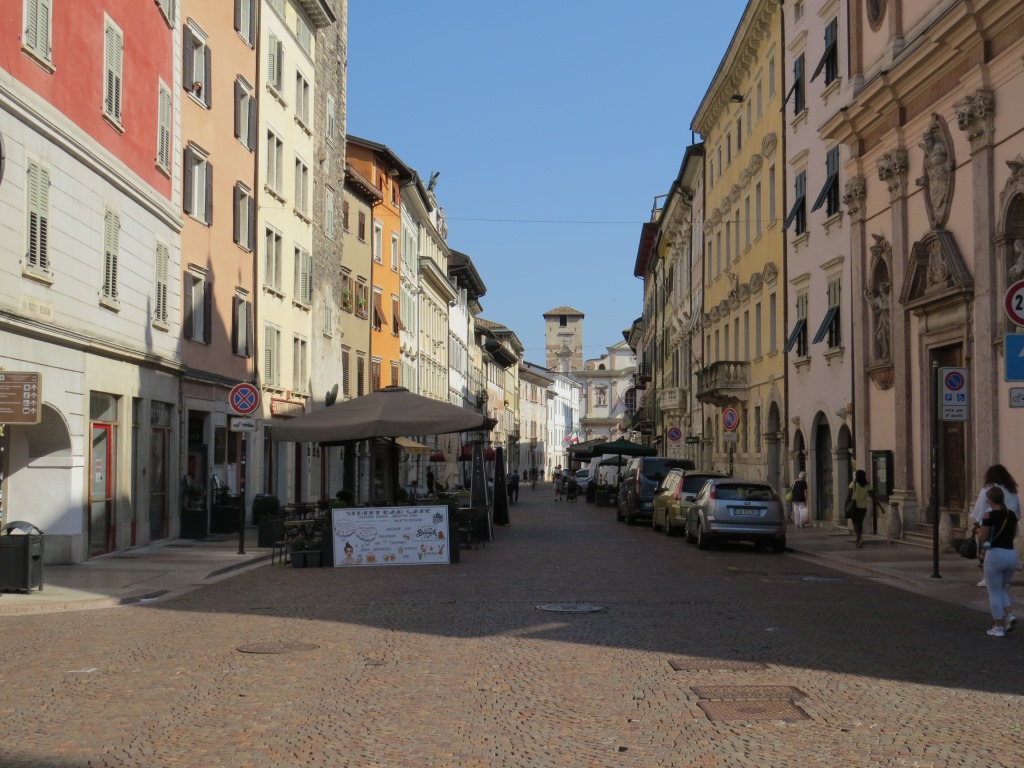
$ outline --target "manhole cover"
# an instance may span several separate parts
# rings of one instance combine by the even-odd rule
[[[555,603],[536,605],[537,610],[557,612],[599,612],[605,609],[600,606],[592,604],[571,602],[565,602],[561,603]]]
[[[792,686],[695,686],[690,688],[699,698],[709,700],[752,701],[781,700],[790,700],[804,698],[805,694],[797,688]]]
[[[267,642],[244,645],[237,647],[236,650],[243,653],[266,654],[283,654],[315,650],[319,648],[319,645],[297,642]]]
[[[762,662],[745,660],[719,659],[689,656],[670,659],[668,663],[675,671],[741,671],[765,669],[766,665]]]
[[[794,721],[811,719],[804,711],[790,701],[701,701],[697,703],[711,721],[734,721],[773,720]]]

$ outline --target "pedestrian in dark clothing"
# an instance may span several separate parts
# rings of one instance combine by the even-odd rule
[[[855,545],[858,549],[863,547],[863,524],[869,506],[873,503],[874,495],[870,487],[864,470],[858,469],[855,474],[855,478],[850,484],[847,504],[848,508],[848,517],[851,519],[856,537]],[[849,504],[852,499],[852,505]]]
[[[517,470],[514,469],[508,476],[508,498],[510,503],[514,503],[518,501],[519,491],[519,485],[520,477]]]

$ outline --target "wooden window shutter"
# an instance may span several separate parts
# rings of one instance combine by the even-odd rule
[[[27,263],[30,268],[46,272],[49,268],[48,249],[48,206],[49,174],[47,169],[34,162],[29,164],[27,184],[28,188],[28,246]]]
[[[264,367],[263,376],[265,385],[276,384],[275,378],[273,374],[274,368],[273,335],[275,330],[265,325],[264,354]]]
[[[244,305],[244,301],[238,296],[232,297],[232,319],[231,338],[232,350],[237,355],[240,349],[240,342],[244,329],[242,325],[244,319],[241,315]]]
[[[205,221],[208,225],[212,225],[213,221],[213,165],[207,161],[205,164]]]
[[[169,247],[163,243],[158,243],[156,251],[157,273],[155,319],[160,322],[166,322],[168,318],[169,264]]]
[[[233,236],[235,244],[241,244],[242,226],[248,228],[248,221],[243,222],[241,205],[244,193],[239,184],[236,184],[234,188],[233,221]]]
[[[203,336],[203,342],[210,343],[212,339],[213,297],[212,282],[209,280],[203,280],[202,284],[203,292],[204,319]]]
[[[240,82],[237,79],[234,84],[234,101],[235,105],[234,120],[234,134],[237,139],[243,139],[242,134],[242,111],[246,106],[243,100],[244,94],[244,90]],[[236,4],[236,15],[238,8]]]
[[[255,195],[248,195],[247,213],[248,221],[248,239],[249,249],[254,252],[256,251],[256,212]]]
[[[120,32],[111,26],[107,26],[105,33],[105,66],[106,74],[104,108],[107,115],[120,123],[121,117],[122,50],[123,44]]]
[[[193,339],[195,336],[193,324],[193,298],[195,286],[195,279],[190,272],[185,272],[183,283],[183,309],[184,313],[183,322],[183,336],[187,339]]]
[[[183,64],[183,86],[185,90],[191,92],[193,83],[195,82],[193,53],[195,44],[194,37],[190,27],[186,24],[183,28],[182,56]]]
[[[257,138],[257,101],[254,93],[250,93],[248,104],[249,115],[248,128],[248,141],[247,146],[250,151],[254,151],[256,147]]]
[[[182,194],[182,208],[185,213],[191,214],[193,207],[193,177],[195,158],[195,154],[191,148],[187,146],[184,151]]]
[[[212,102],[212,49],[206,44],[204,52],[204,66],[203,97],[206,107],[210,109]]]
[[[253,356],[253,337],[254,333],[253,324],[253,307],[252,302],[247,300],[244,305],[245,309],[245,336],[244,341],[245,345],[244,349],[246,358]]]
[[[117,276],[120,226],[119,215],[109,210],[105,212],[104,229],[104,253],[103,296],[110,299],[116,299],[118,294],[117,285]]]
[[[243,30],[242,25],[242,0],[235,0],[234,5],[234,19],[233,17],[234,29],[241,34]]]
[[[157,152],[157,165],[170,172],[171,138],[171,112],[172,108],[170,91],[160,85],[158,97],[158,129]]]

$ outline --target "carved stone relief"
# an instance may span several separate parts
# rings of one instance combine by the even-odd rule
[[[924,152],[923,165],[925,174],[915,182],[925,190],[925,203],[931,229],[936,230],[944,228],[947,222],[954,190],[954,168],[953,145],[944,118],[933,113],[931,122],[919,146]]]
[[[970,143],[972,153],[993,145],[995,98],[993,91],[981,89],[968,96],[953,106],[956,112],[958,127],[965,132]]]
[[[865,296],[871,308],[874,333],[873,360],[878,361],[891,361],[891,308],[892,302],[891,293],[892,286],[889,272],[892,256],[891,244],[884,236],[872,234],[876,244],[870,247],[872,255],[871,285],[865,290]]]
[[[898,199],[905,196],[907,190],[906,185],[908,169],[908,156],[906,150],[898,149],[886,153],[879,158],[876,164],[879,179],[886,184],[890,194],[890,200],[894,202]]]
[[[862,220],[864,211],[863,206],[863,201],[866,195],[866,183],[864,177],[860,176],[855,176],[848,179],[845,185],[845,189],[842,201],[847,208],[852,220],[857,221]]]

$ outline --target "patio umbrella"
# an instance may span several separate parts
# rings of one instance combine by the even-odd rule
[[[423,436],[475,430],[490,430],[495,423],[483,414],[441,401],[415,394],[403,387],[389,386],[375,392],[320,409],[272,427],[274,440],[328,444],[357,441],[378,437],[395,438],[405,436]]]
[[[316,410],[287,422],[271,426],[274,441],[311,442],[329,445],[354,442],[374,438],[389,438],[391,445],[390,458],[386,466],[390,471],[390,478],[386,477],[385,492],[387,498],[392,498],[397,470],[397,439],[409,436],[423,436],[468,431],[489,431],[497,423],[483,414],[441,401],[415,394],[403,387],[389,386],[372,393]]]
[[[596,456],[605,455],[617,456],[620,460],[617,471],[616,479],[617,483],[621,481],[621,461],[622,457],[651,456],[657,455],[657,449],[621,438],[616,440],[597,444],[591,447],[590,451]]]

